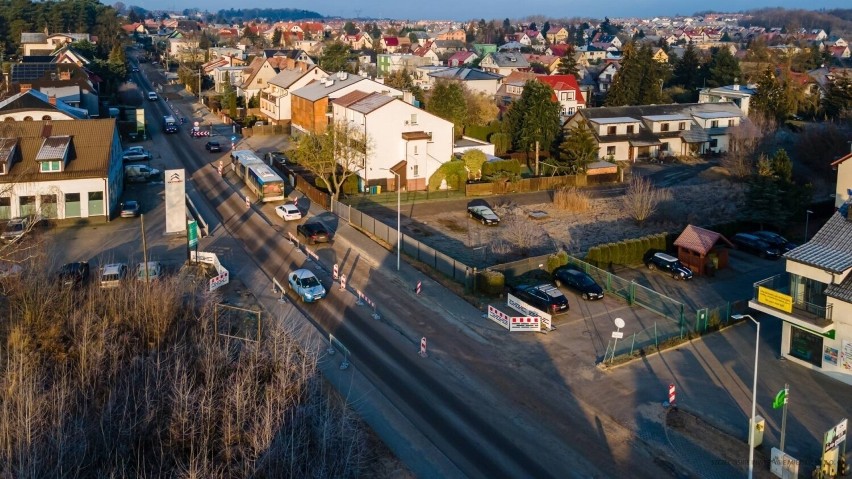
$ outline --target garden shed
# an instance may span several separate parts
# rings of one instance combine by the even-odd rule
[[[729,240],[719,233],[689,224],[675,241],[674,245],[678,248],[678,259],[686,266],[692,270],[695,275],[706,275],[713,276],[716,270],[726,268],[728,264],[728,249],[723,245],[734,246]]]

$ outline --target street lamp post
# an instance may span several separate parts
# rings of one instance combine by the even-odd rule
[[[396,247],[397,251],[397,271],[401,270],[400,269],[400,261],[401,239],[401,190],[400,188],[401,178],[400,174],[394,171],[387,168],[380,168],[380,170],[384,170],[390,172],[396,176],[397,204],[397,243]]]
[[[804,242],[808,242],[809,226],[809,216],[814,212],[810,210],[806,210],[806,216],[805,231]]]
[[[750,315],[738,315],[732,315],[732,319],[740,320],[744,318],[750,319],[756,326],[755,355],[752,397],[751,417],[749,426],[749,452],[748,475],[749,479],[753,479],[754,459],[754,435],[756,411],[756,393],[758,373],[758,358],[760,330],[760,323]]]

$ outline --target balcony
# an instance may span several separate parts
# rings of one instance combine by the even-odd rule
[[[799,276],[783,273],[754,283],[754,297],[749,302],[749,306],[753,309],[761,311],[803,328],[823,334],[829,333],[834,327],[832,316],[832,305],[822,305],[807,301],[803,298],[815,298],[823,300],[827,299],[822,293],[826,285]],[[807,294],[815,288],[820,289],[818,294]]]
[[[260,93],[260,99],[270,101],[268,102],[276,103],[279,97],[280,96],[274,95],[265,91],[261,90]]]

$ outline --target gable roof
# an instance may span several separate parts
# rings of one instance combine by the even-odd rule
[[[481,70],[463,67],[453,67],[449,68],[445,68],[439,71],[433,72],[428,74],[430,77],[452,79],[464,81],[487,80],[500,80],[504,78],[502,75]]]
[[[370,95],[370,93],[359,90],[355,90],[340,97],[336,99],[332,100],[332,103],[346,107],[348,107],[353,104],[362,99]]]
[[[674,242],[674,245],[700,254],[705,255],[712,249],[719,239],[721,239],[731,246],[733,246],[728,239],[719,233],[692,225],[688,225]]]
[[[60,111],[74,118],[79,119],[88,118],[88,111],[84,109],[72,107],[60,99],[55,99],[56,105],[51,104],[48,95],[37,90],[31,89],[11,96],[0,102],[0,114],[4,114],[19,111]]]
[[[826,270],[838,274],[852,268],[852,223],[838,211],[828,221],[814,236],[810,241],[784,254],[787,259]]]
[[[312,65],[305,68],[283,69],[273,77],[266,82],[268,83],[283,88],[288,88],[301,78],[318,67]]]
[[[536,78],[540,81],[551,86],[554,90],[554,94],[559,91],[572,90],[576,91],[576,101],[579,103],[585,103],[585,100],[580,89],[577,81],[574,75],[538,75]]]
[[[365,78],[354,74],[347,74],[345,79],[341,79],[339,75],[332,75],[328,77],[331,83],[320,81],[315,81],[303,87],[291,92],[294,95],[309,101],[315,101],[328,96],[332,93],[338,90],[355,84],[366,79]]]
[[[89,178],[103,178],[108,176],[114,138],[116,134],[116,119],[103,119],[60,121],[38,121],[14,122],[14,135],[17,139],[21,160],[14,162],[8,174],[0,176],[0,183],[13,183],[46,180],[59,180]],[[69,160],[62,172],[40,173],[36,159],[45,141],[43,135],[47,130],[51,137],[70,137]]]
[[[831,167],[835,167],[849,159],[852,158],[852,153],[850,153],[846,155],[831,163]]]

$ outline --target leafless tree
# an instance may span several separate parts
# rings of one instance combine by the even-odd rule
[[[776,121],[760,116],[756,116],[742,122],[738,125],[728,128],[728,148],[720,163],[725,168],[735,177],[742,178],[750,176],[754,170],[757,153],[765,137],[777,129]]]
[[[640,225],[653,215],[662,198],[661,192],[653,185],[651,181],[645,178],[636,176],[632,178],[623,198],[623,205],[626,213]]]

